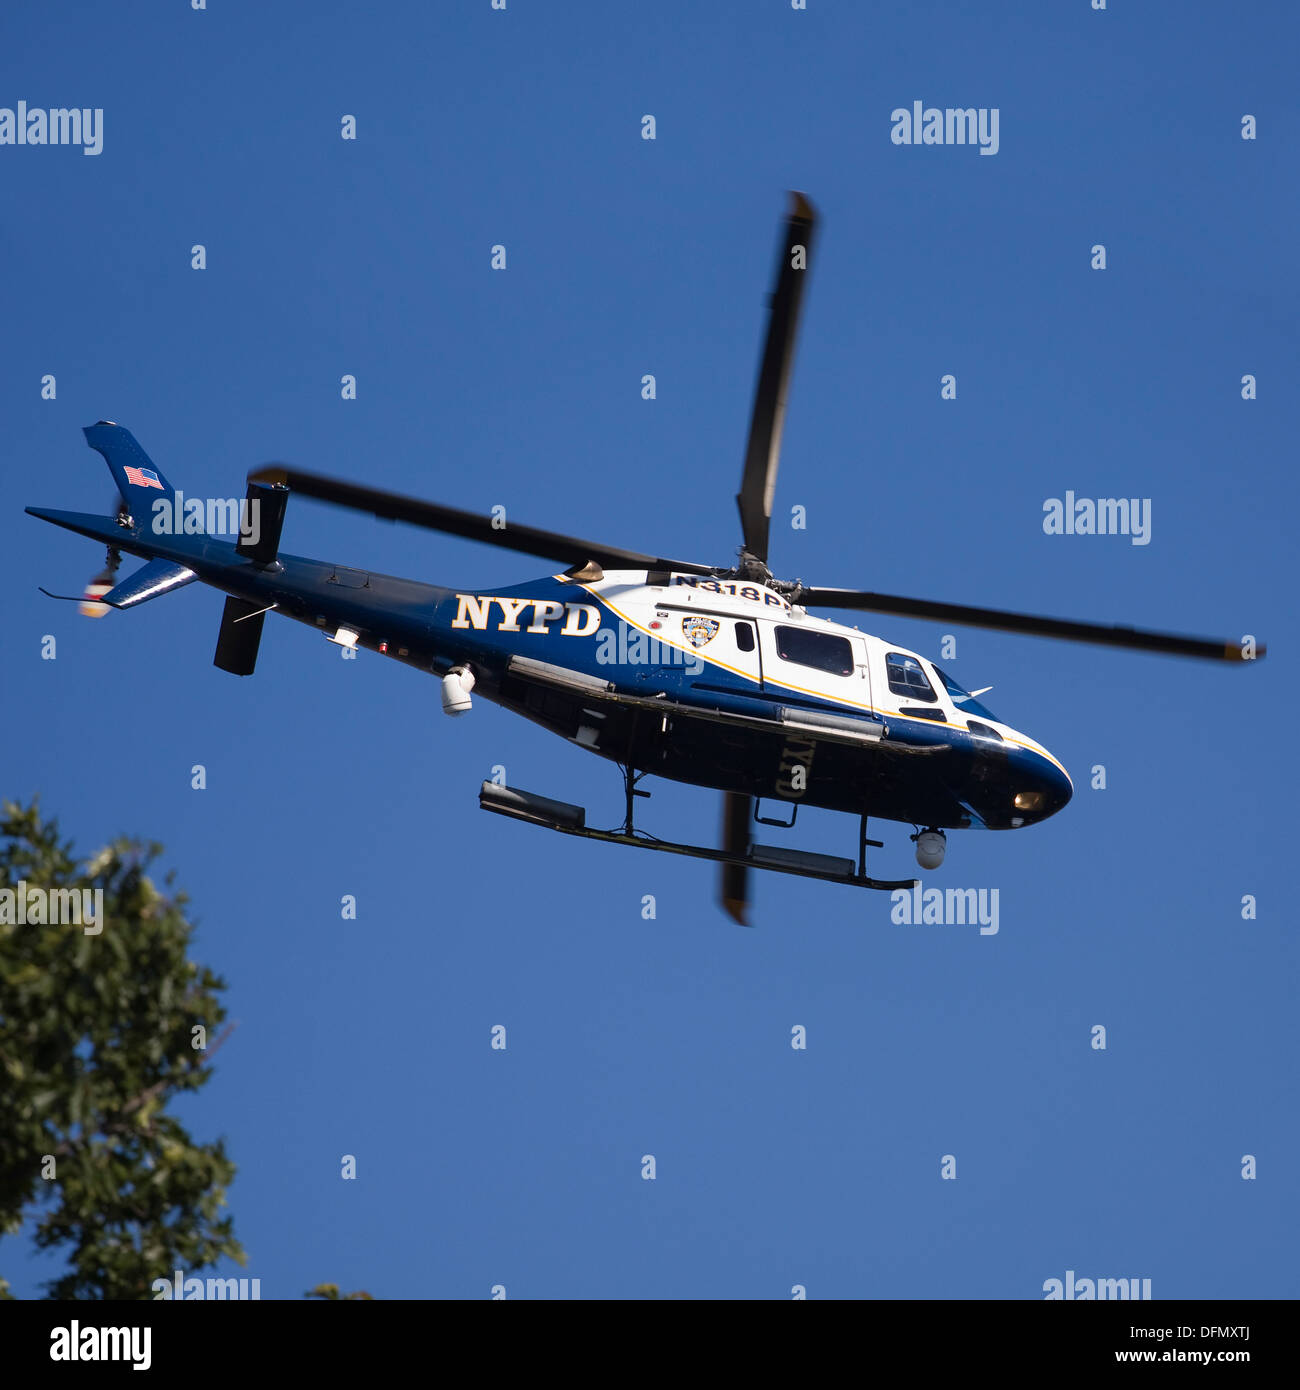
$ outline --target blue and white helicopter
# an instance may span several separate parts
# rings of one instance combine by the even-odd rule
[[[1071,799],[1072,783],[1062,763],[1032,737],[1008,725],[938,666],[899,644],[811,614],[810,609],[856,610],[1230,662],[1262,657],[1265,647],[1143,631],[779,580],[767,566],[770,519],[799,312],[811,256],[815,217],[807,198],[796,192],[784,226],[738,501],[743,541],[736,564],[721,567],[643,554],[493,518],[279,465],[251,472],[238,542],[219,538],[177,498],[174,487],[123,427],[102,421],[83,432],[107,462],[121,496],[116,518],[27,507],[32,515],[107,544],[108,566],[79,599],[91,616],[133,607],[198,580],[227,593],[214,664],[237,675],[253,674],[266,613],[273,612],[321,629],[332,642],[371,651],[441,677],[443,710],[461,716],[478,694],[619,765],[624,783],[625,817],[615,830],[592,829],[581,807],[485,781],[479,797],[482,808],[570,835],[713,860],[721,865],[721,901],[734,920],[747,923],[751,868],[877,889],[912,887],[917,880],[877,880],[866,874],[868,816],[912,825],[918,864],[930,870],[943,863],[947,829],[1019,829],[1049,818]],[[533,582],[485,592],[466,592],[278,553],[289,492],[559,562],[568,568]],[[633,824],[638,783],[650,774],[723,792],[721,845],[699,846],[657,839]],[[859,818],[855,857],[818,854],[754,842],[752,824],[792,826],[801,804],[844,812]],[[131,578],[115,577],[123,551],[147,561]],[[783,804],[789,820],[759,814],[764,801]]]

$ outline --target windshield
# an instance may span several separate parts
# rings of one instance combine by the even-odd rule
[[[1001,722],[996,715],[939,668],[935,665],[934,670],[941,680],[954,704],[960,713],[991,720],[995,722]]]

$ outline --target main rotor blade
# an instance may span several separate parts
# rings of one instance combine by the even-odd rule
[[[741,488],[737,498],[742,526],[744,549],[761,562],[767,561],[771,513],[800,307],[805,285],[815,222],[815,211],[802,193],[792,192],[790,212],[784,225],[766,337],[756,388]]]
[[[816,588],[800,590],[798,602],[804,606],[868,611],[1114,647],[1237,663],[1250,661],[1240,642],[1146,631],[1126,626],[1096,624],[850,590]],[[1254,649],[1254,658],[1264,657],[1266,646],[1259,642]]]
[[[294,493],[370,513],[382,519],[399,521],[571,565],[591,560],[605,567],[656,570],[672,570],[703,575],[718,573],[717,567],[666,559],[573,537],[509,521],[498,529],[491,517],[277,464],[249,472],[249,482],[287,484]]]
[[[722,834],[722,848],[727,853],[741,855],[747,854],[751,841],[751,824],[752,798],[746,794],[727,792],[724,796]],[[720,900],[724,909],[736,923],[747,926],[749,870],[746,865],[722,863],[720,875]]]

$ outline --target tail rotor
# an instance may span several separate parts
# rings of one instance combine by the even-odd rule
[[[90,618],[103,618],[110,610],[110,606],[100,601],[103,595],[111,591],[117,583],[117,572],[121,566],[122,554],[118,547],[111,545],[107,548],[105,568],[88,582],[79,605],[80,615]],[[128,514],[128,509],[124,500],[117,499],[116,507],[119,524]]]

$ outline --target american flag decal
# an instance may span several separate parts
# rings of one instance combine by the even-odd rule
[[[156,473],[152,470],[127,466],[124,470],[127,481],[135,486],[144,487],[155,487],[163,491],[163,486]]]

